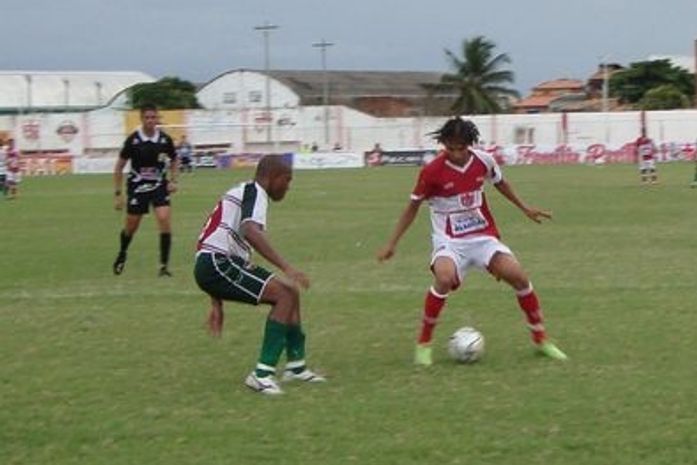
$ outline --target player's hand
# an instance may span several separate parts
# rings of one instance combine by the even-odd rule
[[[222,305],[222,301],[217,299],[211,298],[211,302],[212,306],[210,311],[208,317],[207,325],[209,334],[214,337],[220,337],[222,332],[224,321],[224,314]]]
[[[525,211],[526,216],[537,223],[541,223],[543,218],[546,219],[552,219],[552,213],[547,211],[541,210],[533,207],[531,208],[527,208]]]
[[[169,181],[167,184],[167,189],[168,193],[174,193],[176,192],[178,187],[176,182],[174,181]]]
[[[115,210],[119,211],[123,209],[124,204],[123,195],[119,194],[115,196],[114,201],[114,206]]]
[[[303,289],[307,289],[310,287],[310,283],[309,279],[303,272],[292,267],[288,267],[284,272],[286,276],[294,285],[302,287]]]
[[[394,256],[395,252],[395,251],[394,247],[390,246],[386,246],[376,252],[376,257],[378,261],[379,262],[383,262],[390,259]]]

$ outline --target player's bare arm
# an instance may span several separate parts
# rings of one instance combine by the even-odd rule
[[[252,221],[247,221],[241,226],[241,230],[245,238],[256,251],[266,259],[281,270],[292,281],[307,290],[310,285],[309,278],[301,271],[290,265],[271,245],[260,225]]]
[[[175,193],[177,190],[177,176],[179,172],[179,161],[177,157],[175,157],[169,166],[170,176],[170,180],[167,185],[167,191],[170,193]]]
[[[397,244],[405,232],[406,232],[413,222],[417,214],[422,201],[420,200],[411,200],[404,209],[387,244],[377,252],[377,259],[380,262],[390,259],[394,255]]]
[[[122,210],[124,205],[122,190],[123,184],[123,170],[127,162],[127,160],[119,157],[116,162],[113,175],[114,191],[115,195],[114,200],[114,208],[117,210]]]
[[[551,212],[526,205],[517,195],[513,190],[512,186],[507,181],[503,180],[495,184],[496,189],[506,198],[515,205],[529,218],[537,223],[541,223],[543,218],[549,219],[553,218]]]

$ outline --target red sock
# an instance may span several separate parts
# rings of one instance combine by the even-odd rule
[[[533,342],[537,344],[543,342],[546,337],[543,321],[542,311],[537,297],[531,285],[527,289],[516,292],[519,305],[525,314],[530,329]]]
[[[422,324],[420,335],[418,340],[419,344],[424,344],[429,343],[432,339],[432,335],[439,315],[445,304],[447,296],[439,294],[431,287],[427,293],[424,304],[424,308]]]

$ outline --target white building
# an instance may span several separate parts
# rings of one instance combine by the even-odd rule
[[[118,94],[137,83],[154,82],[154,78],[144,73],[135,71],[31,71],[0,71],[0,114],[16,114],[34,112],[57,112],[82,111],[105,106]]]

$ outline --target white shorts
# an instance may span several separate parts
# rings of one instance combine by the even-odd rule
[[[6,175],[6,183],[9,184],[19,184],[21,181],[21,172],[10,172],[8,171]]]
[[[431,261],[431,267],[438,257],[450,257],[456,264],[459,282],[462,282],[467,273],[470,268],[477,268],[485,272],[489,264],[494,255],[499,252],[514,256],[513,252],[504,244],[496,238],[491,236],[478,236],[468,239],[450,240],[446,238],[438,237],[433,237],[433,249]]]
[[[653,159],[647,159],[645,160],[640,160],[639,165],[639,169],[640,171],[651,170],[655,170],[655,160]]]

